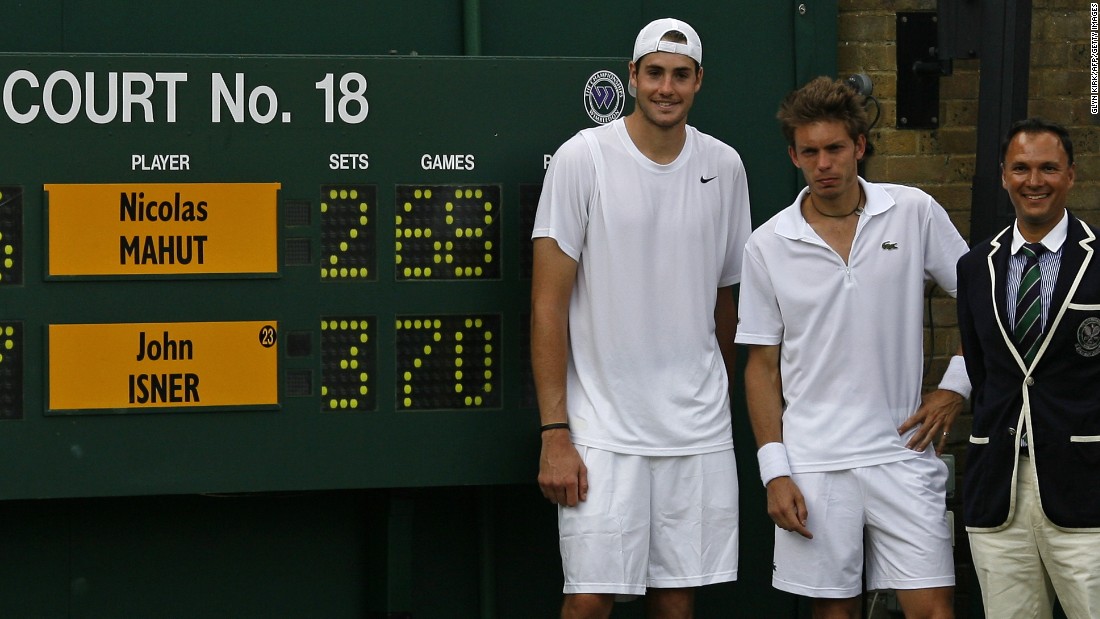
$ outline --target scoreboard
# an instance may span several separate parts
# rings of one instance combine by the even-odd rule
[[[612,120],[624,113],[626,60],[293,56],[22,55],[0,55],[0,151],[0,467],[0,499],[532,482],[537,464],[537,419],[527,343],[531,226],[545,168],[556,147],[582,128]]]

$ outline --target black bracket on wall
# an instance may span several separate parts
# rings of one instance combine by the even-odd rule
[[[933,129],[939,126],[939,77],[952,74],[951,59],[942,60],[938,58],[938,27],[936,12],[898,12],[896,16],[897,104],[896,123],[897,129]]]

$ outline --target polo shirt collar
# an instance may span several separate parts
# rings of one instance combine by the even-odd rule
[[[806,238],[811,236],[811,228],[801,213],[801,203],[809,190],[808,186],[803,188],[793,203],[778,214],[775,229],[775,233],[780,236],[794,240]],[[875,216],[884,213],[895,205],[893,198],[879,185],[866,182],[862,177],[857,177],[866,199],[862,216]]]

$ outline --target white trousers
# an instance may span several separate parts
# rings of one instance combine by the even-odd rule
[[[1069,619],[1094,619],[1100,616],[1100,532],[1076,533],[1059,530],[1044,515],[1041,508],[1033,464],[1029,458],[1021,456],[1018,467],[1016,511],[1009,528],[994,532],[969,532],[969,538],[976,571],[981,588],[986,617],[1000,619],[1052,619],[1055,594]]]

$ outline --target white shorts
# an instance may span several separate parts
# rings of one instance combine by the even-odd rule
[[[867,589],[917,589],[953,586],[955,581],[951,535],[945,509],[947,467],[930,449],[918,457],[898,462],[831,472],[797,473],[791,477],[805,497],[808,513],[807,529],[814,535],[812,540],[776,527],[773,578],[773,586],[781,590],[814,598],[850,598],[861,594],[863,565],[867,564]]]
[[[647,588],[683,588],[736,580],[738,551],[738,489],[734,449],[697,455],[661,457],[628,455],[577,446],[588,469],[589,490],[586,501],[573,508],[559,507],[559,533],[565,583],[563,593],[599,593],[643,595]]]

